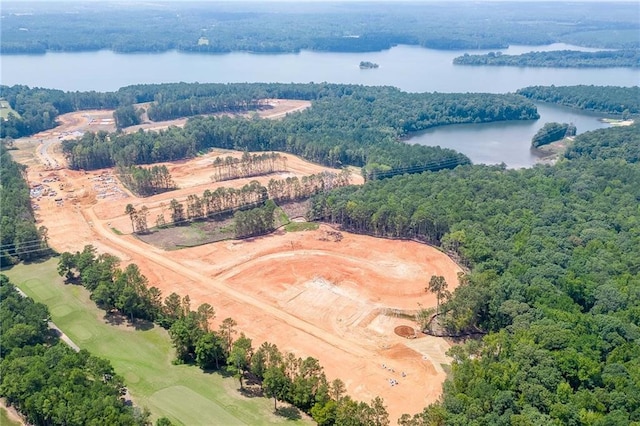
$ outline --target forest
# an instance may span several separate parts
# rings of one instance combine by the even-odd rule
[[[245,151],[241,158],[237,158],[229,156],[223,159],[222,157],[216,157],[213,163],[213,173],[210,179],[215,182],[264,175],[281,171],[286,171],[286,157],[278,153],[273,152],[269,153],[251,154]]]
[[[93,356],[86,351],[75,352],[48,329],[49,312],[46,306],[21,296],[5,275],[0,275],[0,337],[2,341],[0,369],[0,396],[21,413],[30,424],[82,426],[93,425],[150,425],[149,413],[126,404],[122,398],[124,387],[123,379],[116,375],[110,363],[106,360]]]
[[[339,84],[281,84],[277,83],[221,84],[176,83],[126,86],[115,92],[70,92],[21,86],[0,86],[0,97],[6,99],[20,117],[11,114],[0,129],[0,137],[18,138],[55,127],[57,115],[85,109],[116,109],[114,116],[119,128],[139,123],[140,108],[134,108],[134,104],[152,102],[147,111],[151,119],[169,119],[223,111],[235,113],[248,111],[253,108],[269,108],[261,100],[271,98],[314,100],[313,110],[293,115],[282,122],[260,123],[232,119],[230,128],[215,130],[228,140],[236,133],[235,127],[253,127],[248,131],[276,141],[255,141],[260,148],[246,148],[250,150],[279,149],[313,158],[329,157],[327,164],[364,164],[365,149],[359,143],[366,140],[370,145],[385,144],[384,150],[374,150],[380,158],[371,162],[385,164],[400,156],[415,159],[410,165],[419,165],[442,157],[430,148],[407,148],[406,144],[395,144],[395,139],[410,132],[444,124],[539,118],[535,106],[517,95],[456,94],[410,94],[391,87],[369,87]],[[91,169],[116,165],[147,164],[192,156],[199,150],[218,145],[243,147],[248,141],[239,144],[227,141],[201,140],[205,135],[209,139],[219,139],[205,133],[210,130],[201,129],[197,135],[179,138],[184,142],[175,147],[166,147],[149,152],[155,143],[145,142],[144,154],[133,146],[127,149],[137,152],[114,153],[103,147],[97,153],[90,147],[83,148],[81,155],[69,151],[72,167]],[[463,157],[448,151],[444,156],[465,161]],[[396,162],[389,167],[399,167],[407,164]],[[138,134],[127,138],[150,138]],[[283,132],[293,133],[295,137],[288,138]],[[90,141],[84,139],[84,145],[92,145]],[[289,151],[283,147],[297,145]],[[239,135],[244,139],[255,135]],[[332,137],[338,144],[329,144]]]
[[[20,114],[20,118],[10,113],[7,120],[3,122],[0,128],[0,138],[17,138],[31,135],[57,126],[56,118],[61,114],[86,109],[113,109],[122,104],[133,103],[132,99],[123,100],[113,93],[83,92],[65,92],[61,90],[37,88],[32,88],[22,85],[8,86],[0,84],[0,98],[7,100],[13,109]]]
[[[293,176],[282,179],[270,179],[266,187],[254,180],[240,188],[226,187],[218,187],[213,191],[206,189],[200,198],[197,194],[189,194],[183,203],[173,198],[168,206],[169,221],[165,215],[164,209],[155,219],[155,227],[161,229],[170,226],[181,226],[191,222],[209,220],[220,220],[233,214],[233,229],[236,239],[266,234],[274,230],[275,223],[276,203],[282,203],[303,201],[321,192],[328,192],[335,188],[350,185],[350,171],[344,168],[339,174],[327,171],[302,177]],[[133,233],[143,234],[151,231],[148,208],[144,205],[137,209],[131,204],[127,204],[124,212],[130,217]]]
[[[123,167],[125,166],[117,166],[116,172],[122,184],[139,196],[148,196],[176,189],[176,186],[166,165],[155,165],[147,168],[135,166]]]
[[[408,174],[370,181],[360,187],[333,188],[315,196],[308,218],[336,223],[346,230],[378,236],[415,239],[439,246],[470,271],[461,277],[460,287],[441,301],[436,321],[451,335],[480,330],[487,335],[452,348],[452,372],[445,384],[442,400],[414,416],[403,416],[401,425],[536,424],[628,424],[640,421],[640,237],[640,123],[580,134],[557,165],[510,171],[503,166],[461,165],[434,172]],[[371,170],[389,170],[458,154],[397,143],[408,132],[458,117],[458,106],[464,119],[478,118],[476,105],[497,105],[491,116],[518,116],[531,110],[526,102],[516,111],[502,96],[478,95],[463,103],[463,95],[405,94],[395,89],[321,84],[322,97],[313,84],[287,87],[315,93],[313,108],[280,121],[202,117],[191,119],[184,129],[172,128],[159,133],[90,134],[64,147],[90,166],[89,157],[102,165],[120,161],[127,166],[152,163],[161,155],[194,155],[214,143],[243,150],[297,150],[335,165],[364,164]],[[62,254],[59,272],[70,280],[80,280],[92,293],[92,299],[107,309],[118,309],[133,320],[146,317],[172,330],[174,344],[184,362],[227,367],[240,381],[247,370],[262,376],[265,393],[278,401],[290,401],[308,411],[321,424],[385,424],[382,400],[359,404],[335,390],[341,388],[311,375],[331,397],[300,391],[314,385],[300,378],[304,359],[268,365],[248,362],[259,353],[242,334],[232,343],[220,342],[228,329],[204,331],[198,318],[211,310],[192,311],[185,296],[169,295],[164,301],[132,264],[120,271],[117,258],[86,247],[82,252]],[[638,88],[580,86],[552,87],[523,88],[520,94],[528,98],[630,116],[637,114]],[[17,225],[20,218],[32,223],[27,187],[21,166],[13,163],[2,145],[2,226]],[[15,103],[24,101],[23,93],[34,93],[50,106],[59,101],[73,109],[73,99],[89,104],[99,102],[132,105],[138,96],[133,86],[113,94],[63,92],[13,87]],[[0,367],[13,381],[30,379],[20,359],[8,354]],[[266,191],[296,192],[296,182],[270,183]],[[265,217],[256,212],[253,217],[238,217],[250,227]],[[45,231],[26,240],[41,250]],[[197,213],[197,199],[190,198],[191,211],[183,210],[184,216]],[[28,358],[35,369],[44,365],[39,360]],[[139,96],[150,101],[147,93],[139,89]],[[313,360],[305,364],[317,373]],[[346,114],[351,107],[359,114]]]
[[[0,202],[0,266],[5,267],[22,260],[27,261],[49,254],[50,250],[47,245],[47,229],[43,226],[37,229],[31,204],[29,186],[26,180],[26,167],[13,160],[6,146],[3,142],[0,146]]]
[[[533,100],[548,102],[589,111],[621,115],[624,120],[640,113],[640,86],[626,87],[608,86],[578,85],[576,86],[532,86],[520,89],[516,93]]]
[[[486,54],[471,55],[467,54],[454,58],[453,63],[457,65],[490,66],[544,67],[565,68],[606,68],[619,67],[640,68],[640,49],[627,49],[623,50],[589,52],[566,50],[536,52],[529,52],[517,55],[510,55],[499,52],[490,52]]]
[[[445,382],[442,402],[430,406],[416,416],[404,416],[402,425],[535,424],[627,424],[640,421],[640,310],[640,245],[638,200],[640,195],[640,124],[579,134],[559,164],[511,171],[501,166],[460,166],[453,170],[400,176],[355,187],[342,188],[315,197],[310,217],[339,224],[346,230],[389,237],[416,238],[441,247],[470,270],[461,279],[460,285],[441,307],[438,322],[452,333],[481,329],[488,333],[482,340],[471,340],[452,349],[452,377]]]
[[[270,93],[314,99],[311,108],[276,121],[251,118],[213,117],[197,117],[190,119],[183,129],[171,128],[158,132],[140,132],[129,134],[86,133],[79,140],[63,141],[63,150],[72,168],[86,170],[121,165],[148,164],[191,157],[212,147],[251,151],[275,150],[292,153],[311,161],[334,167],[351,165],[389,172],[392,168],[407,172],[408,168],[420,166],[446,160],[449,167],[469,162],[466,157],[450,150],[400,143],[401,139],[412,132],[440,125],[459,123],[475,123],[506,120],[524,120],[538,118],[537,110],[531,102],[518,95],[474,94],[407,93],[391,87],[374,87],[326,84],[282,86]],[[132,87],[120,90],[136,90]]]
[[[5,2],[3,6],[3,24],[0,30],[0,54],[90,51],[107,49],[119,52],[162,52],[175,49],[188,52],[219,53],[238,51],[273,53],[307,50],[342,52],[367,52],[388,49],[399,44],[415,45],[437,49],[462,50],[506,48],[509,44],[532,45],[564,43],[595,47],[620,49],[639,48],[637,10],[632,2],[606,3],[585,2],[576,7],[561,3],[503,2],[499,5],[479,2],[425,4],[413,3],[408,7],[398,7],[392,3],[336,3],[332,2],[291,4],[287,2],[212,4],[185,3],[175,4],[138,4],[123,8],[115,4],[69,4],[61,2],[47,2],[37,6],[21,2]]]

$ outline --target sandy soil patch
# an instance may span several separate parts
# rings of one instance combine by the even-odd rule
[[[273,119],[281,119],[292,113],[302,111],[311,106],[311,102],[302,100],[275,99],[266,100],[266,108],[256,111],[252,111],[241,114],[212,114],[209,116],[218,116],[222,115],[250,117],[256,115],[262,118]],[[178,127],[184,127],[189,118],[182,118],[171,120],[155,122],[148,120],[145,113],[142,118],[145,121],[139,125],[129,127],[125,129],[125,133],[134,133],[141,129],[145,130],[156,131],[166,129],[173,126]],[[137,104],[146,109],[149,104]]]
[[[301,177],[326,171],[339,173],[339,170],[326,167],[308,162],[292,154],[282,153],[287,159],[287,171],[261,176],[218,182],[211,182],[212,171],[211,166],[216,157],[240,157],[242,153],[235,151],[226,151],[214,150],[208,154],[193,159],[164,163],[160,163],[167,166],[175,182],[179,189],[144,198],[138,197],[132,194],[118,182],[114,185],[102,189],[103,193],[112,194],[103,200],[109,202],[100,202],[93,208],[99,219],[108,220],[112,227],[124,233],[131,233],[131,223],[129,217],[124,214],[126,205],[130,203],[137,209],[146,206],[149,210],[148,222],[149,226],[154,226],[157,216],[162,214],[169,223],[170,220],[169,204],[173,198],[183,203],[188,196],[194,194],[201,197],[204,191],[208,189],[212,191],[219,187],[230,187],[239,188],[255,180],[266,186],[271,179],[282,179],[288,176],[297,176]],[[81,181],[76,184],[80,185],[96,196],[101,196],[94,187],[96,177],[112,172],[110,170],[91,171],[79,177]],[[358,173],[352,173],[351,180],[353,184],[361,184],[364,178]],[[126,197],[116,194],[126,194]]]
[[[621,119],[613,119],[605,118],[600,120],[601,121],[609,124],[613,126],[629,126],[634,124],[634,120],[632,119],[623,120]]]
[[[5,399],[4,398],[0,398],[0,407],[4,408],[7,414],[7,417],[14,422],[21,425],[25,425],[27,424],[20,414],[17,411],[13,406],[8,406]]]

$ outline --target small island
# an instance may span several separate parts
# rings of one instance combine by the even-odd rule
[[[375,69],[379,67],[380,66],[376,63],[371,62],[367,61],[361,61],[359,65],[360,69]]]

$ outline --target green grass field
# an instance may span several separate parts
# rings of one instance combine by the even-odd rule
[[[8,101],[0,99],[0,117],[3,119],[7,119],[9,114],[9,113],[13,113],[15,116],[19,118],[21,116],[16,111],[12,109]]]
[[[315,230],[319,228],[319,224],[318,223],[310,222],[291,222],[285,226],[285,230],[288,232],[298,232],[302,231]]]
[[[116,326],[107,323],[104,314],[89,298],[88,292],[81,286],[64,284],[56,272],[57,258],[45,262],[28,265],[19,265],[3,272],[15,284],[34,300],[44,303],[49,307],[53,321],[79,346],[94,354],[110,360],[117,373],[123,377],[136,404],[151,411],[154,419],[165,415],[175,423],[189,425],[261,425],[281,423],[298,424],[308,424],[303,421],[291,421],[273,414],[273,401],[265,398],[247,398],[238,393],[238,381],[231,378],[224,378],[217,374],[206,374],[196,367],[171,364],[174,355],[168,334],[165,330],[157,326],[147,330],[137,330],[124,324]]]
[[[21,423],[17,422],[10,418],[8,414],[6,409],[2,407],[0,407],[0,425],[3,426],[20,426],[24,423]]]

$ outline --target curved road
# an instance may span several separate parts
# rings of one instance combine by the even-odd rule
[[[50,137],[48,138],[43,138],[37,149],[38,156],[39,156],[43,164],[56,169],[59,165],[56,159],[50,155],[49,150],[54,143],[58,142],[58,138]]]

